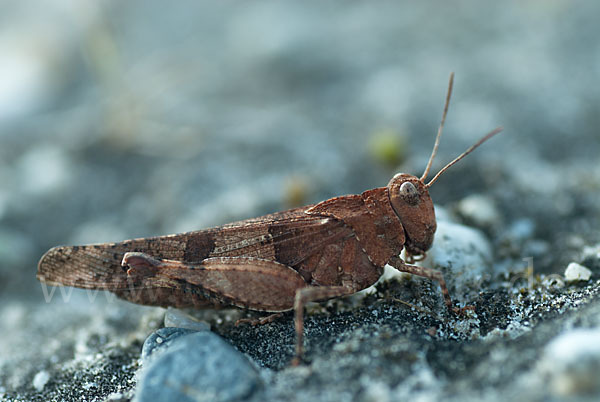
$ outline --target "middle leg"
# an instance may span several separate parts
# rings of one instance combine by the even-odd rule
[[[312,286],[308,286],[297,290],[295,297],[294,308],[295,319],[294,320],[296,335],[296,356],[292,362],[292,365],[298,365],[303,355],[303,341],[304,319],[304,308],[307,303],[315,301],[320,301],[351,294],[355,292],[352,288],[341,286],[318,287]]]

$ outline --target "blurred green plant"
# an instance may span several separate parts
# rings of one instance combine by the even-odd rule
[[[390,129],[383,129],[372,133],[369,137],[368,144],[368,150],[371,157],[378,162],[390,168],[395,168],[405,160],[407,148],[407,141],[405,136],[400,132]]]

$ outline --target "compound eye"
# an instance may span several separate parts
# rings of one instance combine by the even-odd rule
[[[408,203],[412,205],[416,204],[419,199],[418,192],[415,186],[410,182],[403,182],[399,189],[399,193],[402,198]]]

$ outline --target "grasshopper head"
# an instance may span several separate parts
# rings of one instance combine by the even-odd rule
[[[436,222],[433,204],[428,189],[447,169],[463,158],[488,139],[500,132],[503,128],[499,127],[489,133],[444,167],[427,183],[423,182],[427,176],[433,160],[441,131],[437,135],[435,146],[426,169],[421,178],[408,174],[400,173],[395,175],[390,181],[387,186],[392,207],[404,227],[405,235],[405,248],[409,255],[416,256],[422,256],[431,247],[436,229]]]
[[[436,222],[434,208],[428,189],[424,183],[417,177],[409,174],[399,173],[394,176],[390,181],[387,186],[392,207],[394,211],[399,218],[404,228],[405,236],[405,247],[407,252],[414,256],[422,255],[431,247],[436,229]]]
[[[441,121],[432,152],[424,172],[421,178],[408,174],[400,173],[395,175],[390,181],[387,186],[392,207],[404,227],[405,235],[405,248],[409,256],[423,256],[432,244],[436,227],[436,222],[434,208],[428,189],[445,171],[490,138],[502,131],[501,127],[494,129],[441,169],[426,185],[425,180],[428,175],[438,148],[447,113],[453,85],[454,73],[450,73],[448,90]]]

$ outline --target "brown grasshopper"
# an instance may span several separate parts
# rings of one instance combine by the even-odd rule
[[[295,310],[296,358],[301,358],[303,351],[303,313],[305,303],[353,294],[374,284],[380,278],[386,263],[400,271],[432,279],[439,283],[445,303],[450,312],[462,311],[453,305],[442,273],[433,269],[410,264],[423,257],[432,244],[436,227],[434,208],[428,190],[441,174],[485,141],[500,132],[501,127],[492,131],[443,168],[429,182],[425,183],[438,147],[448,108],[453,82],[451,75],[442,118],[430,159],[421,178],[403,172],[394,176],[386,186],[365,191],[361,194],[336,197],[314,204],[208,229],[179,234],[81,246],[61,246],[50,249],[39,261],[37,279],[48,284],[107,290],[130,302],[148,305],[204,308],[234,306],[251,310],[276,313],[259,320],[241,320],[264,324],[286,311]],[[405,248],[406,262],[398,256]]]

